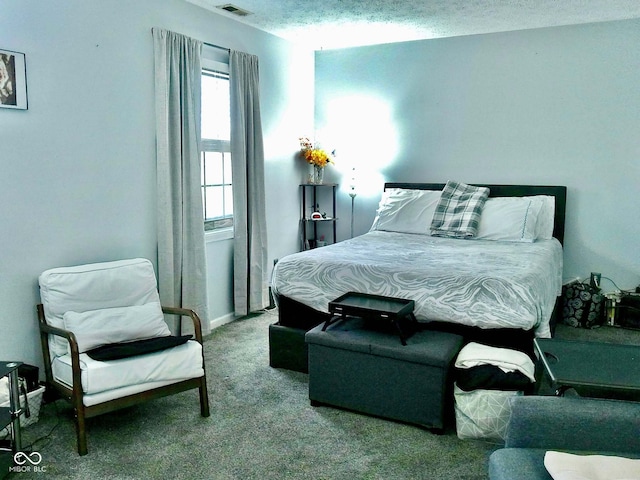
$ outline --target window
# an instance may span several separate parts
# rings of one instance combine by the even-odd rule
[[[233,211],[230,140],[230,101],[228,65],[203,61],[202,82],[201,113],[201,178],[205,231],[209,231],[233,227]]]

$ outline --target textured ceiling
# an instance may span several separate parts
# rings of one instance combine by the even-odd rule
[[[640,0],[238,0],[227,2],[223,0],[185,0],[187,1],[297,43],[301,43],[316,49],[327,49],[425,39],[498,32],[636,18],[640,18]],[[248,16],[240,17],[215,7],[229,3],[251,12]]]

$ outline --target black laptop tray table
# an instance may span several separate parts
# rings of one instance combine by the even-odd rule
[[[416,331],[417,321],[413,312],[415,305],[413,300],[402,299],[356,292],[348,292],[329,303],[329,312],[333,315],[323,324],[322,331],[326,330],[329,325],[341,319],[345,319],[349,316],[362,318],[366,320],[379,321],[387,321],[392,324],[399,336],[402,345],[406,345],[406,340]],[[410,331],[406,331],[401,324],[406,319],[411,327]]]

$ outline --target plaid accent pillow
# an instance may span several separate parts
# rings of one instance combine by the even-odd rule
[[[431,222],[431,235],[461,238],[472,238],[477,234],[481,213],[489,193],[489,188],[472,186],[452,181],[448,181],[443,190]]]

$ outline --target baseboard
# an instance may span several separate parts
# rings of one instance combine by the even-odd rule
[[[237,318],[234,313],[230,313],[228,314],[217,318],[210,321],[210,330],[212,330],[221,326],[229,323],[233,321]]]

